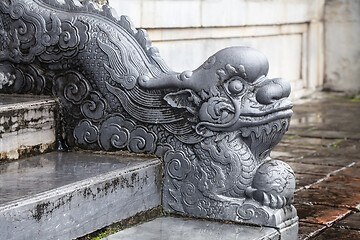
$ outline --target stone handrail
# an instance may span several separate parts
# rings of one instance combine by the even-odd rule
[[[70,148],[111,151],[124,150],[136,153],[154,154],[162,158],[164,163],[164,178],[163,203],[165,211],[190,216],[227,220],[278,227],[288,225],[297,221],[296,211],[292,204],[295,185],[294,173],[286,163],[270,159],[270,152],[281,139],[288,128],[292,110],[292,103],[287,99],[290,93],[290,84],[282,78],[270,79],[266,76],[268,72],[268,61],[263,54],[250,47],[231,47],[218,51],[194,71],[174,72],[165,64],[156,48],[152,47],[146,31],[135,29],[126,16],[116,17],[113,10],[107,5],[100,9],[89,1],[81,3],[75,0],[1,0],[0,5],[0,92],[6,93],[52,94],[60,103],[62,110],[65,141]]]

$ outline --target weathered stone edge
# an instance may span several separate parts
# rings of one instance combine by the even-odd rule
[[[120,170],[116,170],[108,173],[71,184],[30,197],[15,201],[5,205],[0,206],[0,232],[4,233],[6,239],[71,239],[82,236],[94,231],[94,229],[99,229],[132,216],[139,212],[145,211],[161,205],[161,181],[157,178],[161,178],[161,162],[157,159],[152,159],[135,166]]]

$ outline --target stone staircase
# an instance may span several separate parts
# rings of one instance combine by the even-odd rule
[[[182,240],[186,239],[197,240],[259,240],[276,240],[280,239],[280,234],[275,228],[249,226],[243,225],[230,224],[219,222],[212,222],[208,221],[173,217],[159,217],[159,218],[143,224],[130,228],[124,230],[104,238],[107,240],[137,240],[141,239],[152,240]]]
[[[0,167],[0,239],[73,239],[90,233],[114,223],[161,205],[161,163],[159,159],[149,156],[142,156],[131,154],[107,154],[83,152],[62,152],[54,151],[56,127],[55,126],[56,104],[54,100],[43,98],[8,96],[0,96],[0,103],[1,134],[0,141],[1,158]]]
[[[54,150],[55,144],[55,129],[56,124],[55,115],[57,106],[55,101],[53,99],[42,97],[35,98],[30,96],[0,95],[0,145],[1,161],[13,159],[18,159],[19,157],[38,153],[42,153]]]
[[[3,45],[0,50],[0,93],[13,94],[0,97],[0,167],[0,239],[90,239],[94,232],[100,232],[117,223],[122,228],[151,220],[147,216],[162,217],[126,230],[118,234],[130,234],[133,238],[172,239],[175,234],[179,239],[190,238],[206,239],[217,238],[275,239],[292,240],[297,237],[298,221],[297,213],[292,203],[295,185],[295,176],[291,168],[283,161],[267,159],[269,153],[285,134],[292,114],[292,104],[288,99],[291,87],[283,78],[267,78],[269,63],[265,55],[253,48],[237,46],[225,48],[212,55],[198,68],[192,71],[174,72],[167,66],[145,30],[135,28],[127,16],[119,16],[108,5],[100,9],[91,1],[66,0],[13,0],[0,2],[0,27]],[[218,221],[214,222],[165,216],[164,213]],[[42,97],[17,97],[18,93],[54,96],[55,100]],[[179,234],[178,226],[185,230],[189,235]],[[62,152],[55,149],[67,150],[67,144],[72,152]],[[239,223],[257,225],[248,228]],[[130,238],[116,235],[110,238]],[[238,223],[228,226],[225,221]],[[141,236],[144,231],[150,235]]]
[[[8,240],[23,239],[91,239],[89,234],[113,224],[122,222],[130,219],[131,224],[125,224],[120,228],[142,222],[146,222],[121,231],[106,238],[110,240],[121,239],[207,239],[276,239],[287,234],[275,228],[252,226],[166,216],[161,213],[162,163],[157,157],[124,153],[112,153],[81,151],[64,152],[56,151],[57,115],[58,108],[56,102],[50,98],[12,95],[0,95],[0,150],[1,154],[0,169],[0,239]],[[146,217],[155,209],[159,209],[155,220]]]

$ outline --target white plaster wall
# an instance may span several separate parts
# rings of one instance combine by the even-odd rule
[[[324,0],[191,0],[109,0],[109,5],[116,9],[119,15],[128,15],[137,28],[145,28],[149,34],[154,46],[158,47],[161,55],[170,68],[176,71],[191,70],[196,68],[205,60],[217,51],[228,46],[242,45],[254,47],[265,53],[270,63],[269,77],[282,77],[290,80],[293,89],[291,97],[294,99],[310,93],[323,84],[323,14]]]
[[[116,9],[119,15],[128,15],[133,21],[136,26],[144,28],[174,28],[187,27],[232,26],[263,25],[271,25],[295,23],[301,23],[319,18],[323,11],[323,4],[324,0],[231,0],[109,0],[109,5]]]
[[[325,88],[333,90],[341,91],[360,92],[360,81],[359,77],[360,73],[360,0],[327,0],[325,6],[325,55],[326,59],[325,66]]]

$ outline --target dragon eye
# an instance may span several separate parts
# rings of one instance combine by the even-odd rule
[[[228,88],[229,92],[233,94],[237,94],[241,92],[242,91],[244,87],[243,83],[240,80],[236,79],[238,80],[234,80],[229,83]]]

